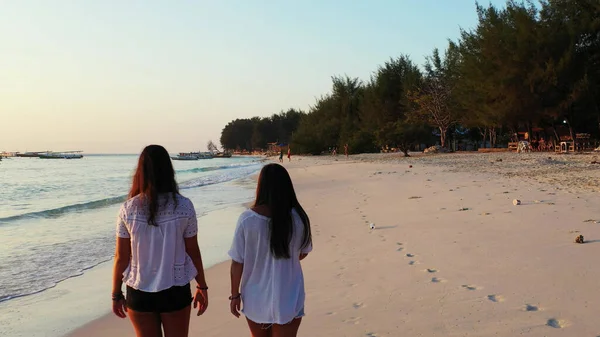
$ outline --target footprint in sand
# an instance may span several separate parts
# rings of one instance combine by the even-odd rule
[[[352,305],[354,309],[359,309],[365,306],[364,305],[362,302],[355,302],[357,303],[353,303],[353,305]]]
[[[341,322],[348,324],[359,324],[360,322],[360,317],[351,317],[349,318],[344,320]]]
[[[504,302],[505,299],[504,298],[502,295],[489,295],[487,296],[488,300],[489,300],[495,303]]]
[[[429,273],[435,273],[439,270],[432,268],[427,268],[425,271]]]
[[[441,283],[447,281],[445,280],[440,278],[434,277],[431,279],[432,284],[433,283]]]
[[[524,311],[533,312],[539,311],[541,309],[538,306],[534,305],[526,304],[523,309]]]
[[[406,257],[410,257],[411,258],[415,256],[415,255],[411,253],[407,253],[406,256]]]
[[[336,312],[327,312],[326,315],[329,316],[336,315]]]
[[[554,318],[552,318],[547,321],[546,325],[550,327],[560,329],[560,328],[564,328],[568,326],[568,322],[565,320],[558,319]]]
[[[477,290],[481,289],[480,288],[474,285],[468,285],[466,284],[461,286],[466,289],[472,291]]]
[[[403,251],[405,249],[402,247],[400,247],[396,250],[399,252]]]
[[[402,246],[404,244],[400,242],[395,243],[399,246]]]
[[[375,333],[371,332],[367,332],[365,336],[370,337],[378,337],[379,335]]]
[[[411,265],[411,266],[419,263],[416,261],[409,261],[409,265]]]

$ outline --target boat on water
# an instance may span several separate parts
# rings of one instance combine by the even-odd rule
[[[18,157],[29,158],[38,158],[41,153],[45,153],[43,152],[26,152],[24,153],[16,153],[17,158]]]
[[[49,152],[41,153],[37,156],[41,159],[79,159],[84,158],[82,154],[79,153],[82,151],[71,151],[67,152]]]
[[[199,158],[197,159],[213,159],[213,154],[209,152],[198,152],[194,154]]]
[[[198,160],[198,157],[189,153],[179,153],[177,156],[171,157],[171,159],[176,160],[183,160],[187,161],[192,160]]]
[[[228,152],[219,152],[215,154],[212,156],[215,158],[230,158],[232,157],[232,153]]]
[[[211,153],[203,152],[190,152],[188,153],[179,153],[177,156],[171,157],[174,160],[193,160],[208,159],[212,159],[213,155]]]

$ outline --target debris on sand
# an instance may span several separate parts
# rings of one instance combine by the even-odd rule
[[[447,153],[448,151],[449,150],[445,148],[438,145],[436,145],[425,149],[423,152],[424,153]]]
[[[518,206],[516,205],[521,205],[521,201],[517,199],[514,199],[513,201],[513,205]]]
[[[583,235],[580,235],[576,237],[575,242],[576,243],[582,244],[584,243],[584,239]]]

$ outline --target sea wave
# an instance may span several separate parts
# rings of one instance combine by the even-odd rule
[[[68,213],[101,208],[121,203],[127,199],[125,195],[121,196],[118,196],[87,202],[69,205],[57,208],[20,214],[8,217],[0,218],[0,224],[29,218],[56,218],[64,215]]]
[[[63,277],[53,282],[51,282],[45,285],[40,285],[39,281],[36,287],[28,287],[23,292],[11,294],[0,294],[0,303],[17,298],[24,297],[37,294],[43,292],[47,290],[56,287],[60,283],[72,278],[82,276],[84,272],[93,268],[101,264],[112,260],[112,256],[109,258],[105,258],[98,261],[80,269],[79,269],[74,273],[65,277]]]
[[[0,218],[0,224],[26,219],[35,218],[57,218],[71,213],[84,211],[107,207],[121,203],[126,200],[127,195],[122,195],[81,203],[68,205],[52,209],[25,213],[2,218]],[[179,183],[181,189],[186,189],[195,188],[222,183],[243,177],[257,171],[262,164],[255,162],[250,164],[246,163],[242,164],[189,169],[188,172],[197,173],[202,172],[223,170],[236,169],[240,169],[233,172],[230,171],[226,173],[216,174],[203,177],[195,178]]]
[[[253,166],[257,165],[257,163],[255,162],[246,162],[244,163],[234,164],[218,166],[204,167],[187,169],[183,170],[177,170],[176,173],[197,173],[214,171],[241,168]]]

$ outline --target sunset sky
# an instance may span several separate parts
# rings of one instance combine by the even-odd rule
[[[88,153],[137,153],[148,143],[162,144],[171,152],[203,150],[209,138],[217,141],[225,124],[236,118],[270,115],[291,107],[305,109],[330,88],[330,77],[335,74],[346,74],[367,80],[376,67],[391,57],[407,54],[420,64],[435,46],[445,48],[448,38],[457,39],[460,27],[471,28],[476,24],[475,0],[373,0],[369,1],[315,0],[278,1],[274,0],[154,1],[113,0],[93,1],[12,0],[2,2],[2,19],[0,25],[0,151],[83,150]],[[505,1],[491,1],[499,6]]]

